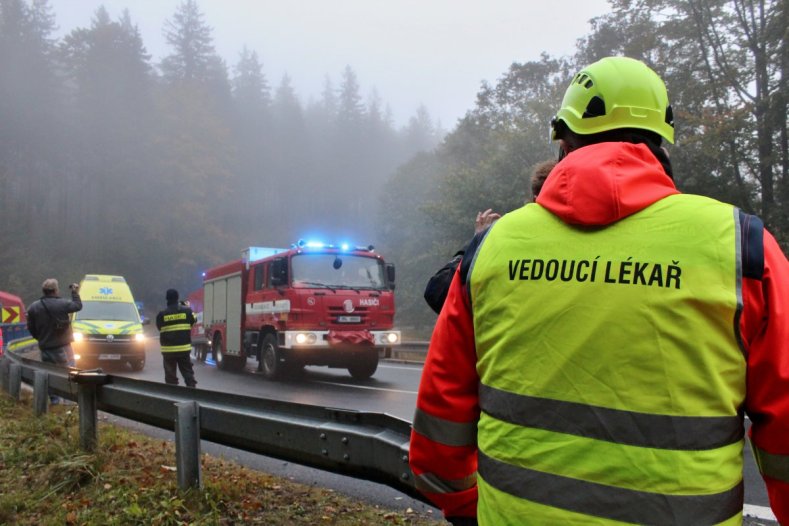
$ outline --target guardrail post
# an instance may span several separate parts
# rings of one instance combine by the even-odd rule
[[[8,393],[8,374],[10,362],[5,356],[0,361],[0,388],[4,392]]]
[[[87,452],[91,452],[95,451],[98,441],[97,434],[97,414],[96,391],[96,385],[92,384],[78,384],[78,391],[79,418],[80,438],[80,448]]]
[[[176,403],[175,439],[176,443],[176,460],[177,476],[179,489],[202,488],[202,477],[200,461],[200,437],[199,404],[194,401]]]
[[[45,371],[34,371],[34,402],[33,407],[35,416],[40,416],[46,413],[48,405],[49,395],[48,389],[49,385],[49,374]]]
[[[21,400],[20,399],[21,383],[21,374],[22,370],[20,365],[12,363],[9,367],[9,395],[17,401]]]
[[[78,384],[79,424],[80,429],[80,446],[82,450],[89,452],[95,451],[98,443],[97,434],[97,386],[106,384],[109,378],[99,370],[83,371],[73,371],[69,373],[69,381],[74,382]]]

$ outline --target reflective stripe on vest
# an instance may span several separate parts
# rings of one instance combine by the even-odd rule
[[[741,309],[740,229],[735,208],[707,198],[680,194],[663,199],[639,212],[604,228],[579,228],[567,225],[537,204],[530,204],[505,216],[492,226],[475,256],[467,281],[473,312],[482,412],[477,432],[480,452],[479,523],[506,524],[506,510],[536,512],[532,517],[561,523],[582,520],[577,514],[643,523],[683,523],[681,519],[662,519],[678,512],[686,523],[701,524],[733,519],[742,510],[742,407],[745,391],[745,359],[739,346],[735,321]],[[550,502],[543,501],[542,493],[552,494]]]
[[[743,419],[739,416],[721,417],[696,417],[646,414],[522,395],[502,391],[482,384],[480,388],[480,408],[489,415],[503,421],[519,425],[642,447],[681,450],[694,450],[711,449],[738,442],[744,437]]]
[[[191,344],[182,344],[184,345],[160,346],[162,353],[171,352],[178,352],[191,351]]]
[[[512,495],[545,505],[618,521],[641,524],[711,525],[723,522],[741,512],[744,490],[742,480],[731,489],[716,494],[694,495],[669,495],[624,489],[519,467],[495,460],[480,452],[478,459],[479,476],[500,490]]]
[[[168,325],[163,326],[160,330],[160,333],[172,332],[177,331],[191,331],[191,326],[187,323],[184,324]]]

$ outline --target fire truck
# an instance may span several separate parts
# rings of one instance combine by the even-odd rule
[[[266,378],[273,379],[302,370],[307,364],[347,369],[354,379],[367,379],[376,372],[380,355],[386,355],[401,342],[400,332],[393,329],[395,310],[394,301],[395,271],[372,246],[364,247],[337,246],[301,241],[288,249],[252,247],[243,250],[241,258],[204,272],[203,305],[203,326],[214,359],[220,369],[239,370],[245,366],[249,357],[257,358],[258,369]]]

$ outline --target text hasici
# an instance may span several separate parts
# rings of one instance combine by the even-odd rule
[[[522,259],[509,261],[509,281],[536,281],[540,280],[551,281],[602,282],[616,284],[628,284],[680,289],[681,271],[678,261],[673,261],[669,264],[652,263],[633,261],[631,257],[623,261],[600,261],[599,256],[592,260]]]

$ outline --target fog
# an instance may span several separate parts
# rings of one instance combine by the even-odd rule
[[[238,257],[245,245],[286,247],[300,239],[318,237],[336,243],[387,245],[380,237],[382,199],[413,199],[412,187],[384,189],[399,168],[416,157],[433,151],[473,106],[484,81],[492,84],[513,62],[571,50],[590,17],[603,11],[604,1],[564,3],[562,20],[554,10],[519,2],[406,1],[285,2],[216,0],[105,0],[0,0],[0,235],[1,288],[31,299],[44,277],[53,276],[64,282],[77,281],[87,272],[126,275],[138,295],[150,301],[171,285],[186,291],[199,287],[203,269]]]
[[[358,76],[363,97],[368,97],[374,88],[391,109],[396,123],[404,126],[420,105],[425,105],[433,119],[449,130],[472,106],[482,81],[495,82],[511,63],[537,59],[542,51],[557,56],[572,54],[577,39],[588,31],[588,20],[607,11],[606,0],[568,0],[560,3],[516,0],[395,0],[288,1],[254,0],[200,0],[198,4],[213,32],[215,48],[228,64],[235,64],[243,45],[258,52],[267,78],[275,83],[288,73],[302,102],[320,98],[326,75],[336,79],[349,64]],[[127,7],[155,63],[169,52],[162,30],[166,20],[172,18],[180,0],[51,0],[60,28],[55,34],[62,35],[75,28],[88,26],[97,8],[103,4],[114,19]]]

